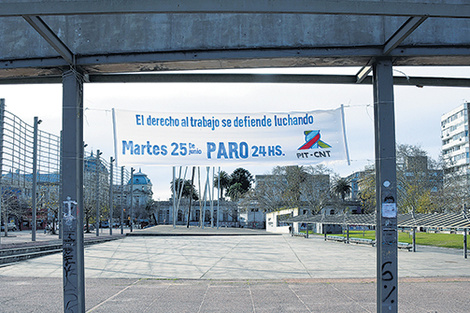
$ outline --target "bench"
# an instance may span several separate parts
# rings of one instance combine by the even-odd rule
[[[413,246],[411,245],[413,244],[402,242],[398,242],[397,245],[398,249],[407,249],[408,251],[412,251]]]
[[[374,248],[375,244],[375,240],[363,238],[350,238],[349,241],[350,243],[363,244],[368,244],[373,246]]]
[[[327,235],[326,238],[327,240],[331,240],[335,241],[344,242],[346,241],[346,238],[341,236]]]

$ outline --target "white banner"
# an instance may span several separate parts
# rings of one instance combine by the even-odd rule
[[[230,165],[240,165],[260,163],[278,165],[303,165],[336,160],[347,160],[347,154],[342,107],[334,110],[322,110],[306,112],[272,113],[218,113],[214,114],[196,113],[154,113],[134,111],[113,110],[116,158],[121,165]]]

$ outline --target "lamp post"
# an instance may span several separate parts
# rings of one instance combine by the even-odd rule
[[[116,160],[112,157],[110,157],[110,178],[109,197],[109,234],[112,235],[113,217],[113,162]]]
[[[100,202],[100,190],[99,186],[100,162],[100,155],[102,154],[99,149],[98,151],[97,149],[96,160],[96,169],[95,167],[96,175],[96,189],[95,187],[96,193],[96,236],[99,236],[100,214],[100,208],[99,210]]]
[[[125,233],[123,228],[124,226],[124,207],[123,203],[124,197],[124,166],[121,166],[121,194],[120,201],[121,213],[120,222],[121,234]]]
[[[36,232],[37,224],[36,220],[37,210],[37,170],[38,148],[38,126],[42,121],[37,118],[39,117],[34,117],[34,122],[33,145],[33,161],[32,194],[32,241],[36,241]],[[5,229],[7,229],[7,221],[5,221]]]
[[[133,230],[133,192],[134,186],[133,188],[134,178],[134,173],[135,169],[133,168],[131,168],[131,181],[130,202],[130,232],[134,231]]]

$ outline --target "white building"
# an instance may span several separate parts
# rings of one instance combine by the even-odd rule
[[[237,227],[241,226],[239,220],[239,212],[235,203],[228,201],[222,200],[218,203],[217,200],[213,201],[211,209],[211,201],[201,202],[197,200],[193,200],[191,204],[191,211],[189,215],[189,223],[193,226],[201,225],[201,219],[204,218],[205,226],[217,225],[217,216],[218,218],[220,227]],[[155,216],[158,224],[173,224],[173,215],[174,209],[172,200],[168,201],[159,201],[155,202]],[[189,199],[182,198],[178,207],[178,200],[175,215],[175,225],[187,225],[188,219]],[[211,211],[213,218],[211,222]],[[217,209],[219,209],[219,214],[217,214]]]
[[[130,191],[131,186],[131,182],[133,187],[133,203],[134,207],[145,207],[149,202],[152,198],[153,194],[152,189],[152,184],[149,178],[139,169],[139,172],[133,174],[133,183],[130,179],[127,185]],[[127,203],[130,207],[130,196],[127,200]]]
[[[441,116],[441,129],[442,149],[445,166],[444,179],[448,176],[457,174],[458,176],[463,175],[470,177],[469,139],[468,134],[469,126],[468,111],[469,113],[470,103],[464,103],[453,110]]]

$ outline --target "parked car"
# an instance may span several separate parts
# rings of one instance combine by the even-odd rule
[[[17,229],[16,224],[12,222],[8,223],[7,222],[8,231],[16,231]],[[1,231],[4,231],[4,225],[1,226]]]

